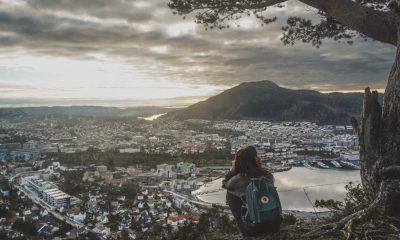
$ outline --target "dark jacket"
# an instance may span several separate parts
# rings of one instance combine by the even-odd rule
[[[242,176],[241,174],[236,174],[231,171],[229,171],[226,175],[223,181],[223,188],[227,189],[226,199],[227,203],[230,208],[239,228],[240,232],[245,236],[253,236],[262,235],[271,232],[278,232],[280,228],[281,221],[277,222],[273,222],[256,225],[252,223],[245,220],[243,216],[245,212],[243,211],[243,207],[245,203],[246,188],[250,182],[250,178],[246,176]]]
[[[243,198],[246,194],[246,189],[248,185],[250,182],[250,178],[239,174],[236,174],[236,175],[232,172],[230,170],[223,181],[223,188],[227,189],[227,191],[235,196],[240,198],[243,199]]]

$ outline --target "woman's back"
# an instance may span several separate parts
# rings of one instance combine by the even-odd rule
[[[281,220],[281,218],[272,222],[266,222],[262,224],[255,224],[248,222],[244,216],[245,212],[243,207],[246,201],[246,191],[247,187],[250,183],[252,178],[256,178],[265,177],[273,182],[273,175],[267,170],[262,168],[260,158],[258,157],[256,149],[252,146],[249,146],[238,151],[232,164],[232,168],[226,176],[223,182],[223,187],[227,189],[227,197],[226,195],[227,202],[234,216],[239,228],[243,235],[248,236],[262,235],[268,232],[274,232],[279,231]]]

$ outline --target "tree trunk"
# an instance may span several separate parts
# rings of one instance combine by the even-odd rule
[[[325,13],[349,28],[373,39],[384,43],[388,43],[396,46],[397,40],[396,32],[400,22],[400,16],[394,11],[383,11],[375,10],[367,6],[362,6],[359,1],[345,0],[298,0]]]
[[[378,93],[375,91],[371,93],[368,87],[365,93],[363,108],[362,123],[358,131],[360,143],[361,176],[363,187],[368,198],[372,203],[379,196],[381,203],[377,209],[382,215],[400,216],[400,40],[397,46],[397,52],[393,66],[390,73],[389,78],[384,97],[383,110],[378,101]]]

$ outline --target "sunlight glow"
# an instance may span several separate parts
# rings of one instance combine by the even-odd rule
[[[0,91],[2,94],[1,98],[7,98],[16,99],[20,98],[39,99],[47,98],[56,99],[77,99],[113,101],[132,100],[155,100],[170,99],[188,97],[198,98],[199,97],[210,96],[226,88],[226,86],[215,86],[207,84],[195,84],[180,82],[168,78],[156,77],[149,72],[144,72],[128,63],[124,62],[120,62],[109,58],[103,54],[91,54],[92,59],[85,59],[79,60],[60,57],[55,58],[51,57],[22,57],[0,58],[0,68],[8,70],[3,74],[10,78],[15,79],[13,84],[9,84],[5,76],[0,80]],[[169,49],[164,46],[159,46],[151,49],[159,53],[166,53]],[[187,70],[190,71],[202,71],[205,69],[199,66],[195,66]],[[161,69],[156,66],[151,67],[156,72]]]
[[[160,54],[166,54],[170,51],[169,50],[168,46],[153,46],[155,47],[151,47],[150,50],[153,52]]]
[[[194,33],[196,28],[196,24],[193,22],[185,22],[181,23],[173,24],[167,27],[167,34],[172,37],[177,37],[182,35]]]

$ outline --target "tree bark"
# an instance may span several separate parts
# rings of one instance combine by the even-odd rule
[[[400,16],[394,11],[383,11],[375,10],[369,7],[363,6],[355,1],[349,0],[299,0],[299,1],[320,11],[324,12],[342,24],[349,28],[375,40],[397,46],[397,40],[398,38],[397,31],[400,24]],[[254,9],[271,6],[288,1],[286,0],[268,0],[266,1],[262,1],[258,4],[243,5],[240,9]],[[239,5],[240,7],[240,0]]]
[[[400,24],[400,18],[398,14],[392,11],[387,12],[379,11],[363,6],[356,2],[351,0],[298,0],[301,2],[328,14],[342,24],[366,36],[384,43],[388,43],[397,46],[397,29]]]
[[[361,177],[364,190],[369,200],[373,201],[376,197],[379,188],[378,183],[379,182],[377,174],[379,168],[378,164],[380,161],[380,147],[381,125],[382,109],[378,101],[378,93],[375,91],[371,93],[369,87],[365,91],[361,128],[359,132],[360,153],[361,171]]]
[[[397,44],[397,28],[400,24],[400,17],[396,11],[380,11],[361,5],[358,1],[350,0],[298,0],[301,2],[320,11],[325,13],[347,27],[364,35],[378,41],[396,46]],[[266,8],[281,3],[287,2],[287,0],[271,0],[249,1],[233,1],[229,0],[225,1],[197,1],[171,0],[169,4],[170,8],[175,9],[182,13],[187,14],[196,11],[201,11],[205,12],[210,11],[217,15],[233,15],[237,13],[243,13],[242,10],[254,10]],[[183,4],[189,2],[191,4]]]
[[[302,236],[308,239],[312,239],[325,234],[330,233],[338,229],[350,229],[350,231],[343,230],[346,234],[346,239],[351,239],[351,227],[354,221],[362,221],[372,215],[377,213],[382,216],[389,216],[400,217],[400,37],[399,38],[396,55],[394,63],[390,73],[388,83],[385,92],[383,110],[378,100],[378,94],[375,90],[371,93],[370,88],[366,88],[365,92],[361,126],[359,126],[357,120],[353,117],[352,122],[354,128],[358,134],[360,145],[361,177],[364,191],[370,202],[368,207],[352,214],[332,224],[327,224],[307,233]],[[399,27],[398,34],[400,36],[400,25]]]
[[[381,146],[382,157],[380,165],[381,167],[379,175],[379,180],[380,180],[387,185],[388,197],[384,205],[385,207],[384,211],[391,215],[400,216],[400,138],[400,38],[398,37],[397,51],[394,63],[390,73],[388,83],[385,92],[382,121],[382,127]],[[400,26],[398,26],[398,36],[400,36]]]
[[[372,92],[367,88],[365,92],[362,120],[361,126],[358,130],[360,145],[361,176],[364,189],[367,196],[372,203],[380,195],[382,195],[381,202],[377,208],[378,212],[384,215],[389,215],[400,216],[400,40],[397,46],[397,52],[393,66],[390,73],[389,78],[384,97],[383,110],[378,102],[378,95],[376,91]],[[400,28],[398,33],[400,36]]]
[[[355,1],[349,0],[299,0],[299,1],[320,11],[324,12],[342,24],[349,28],[375,40],[397,46],[398,37],[397,33],[398,27],[400,24],[400,16],[394,11],[387,11],[387,12],[375,10],[371,8],[361,5]],[[286,0],[273,0],[269,1],[264,1],[257,5],[253,6],[247,6],[247,8],[254,9],[255,7],[268,7],[279,3],[286,2]]]

